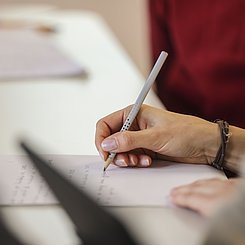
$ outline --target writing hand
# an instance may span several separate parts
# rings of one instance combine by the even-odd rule
[[[131,166],[146,167],[151,165],[153,159],[157,158],[188,163],[210,163],[214,158],[219,146],[219,132],[216,124],[196,117],[174,113],[165,110],[143,105],[129,131],[119,132],[130,110],[130,106],[106,116],[98,121],[96,126],[95,145],[104,161],[107,157],[109,152],[117,152],[114,163],[119,166]]]

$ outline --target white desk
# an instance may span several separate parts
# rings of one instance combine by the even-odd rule
[[[40,20],[57,25],[59,32],[52,36],[53,41],[72,57],[86,66],[89,72],[89,77],[85,79],[74,78],[23,80],[9,82],[0,80],[0,108],[1,114],[0,127],[1,131],[0,144],[0,154],[15,154],[21,153],[15,143],[19,136],[25,135],[38,142],[44,147],[46,153],[75,154],[97,154],[94,144],[95,123],[101,117],[134,102],[143,84],[144,80],[118,42],[102,20],[97,15],[87,12],[68,11],[64,12],[48,9],[41,11],[30,8],[21,13],[24,9],[17,11],[0,12],[0,16]],[[157,208],[112,208],[112,211],[121,217],[140,240],[145,244],[157,245],[164,244],[198,244],[204,234],[206,223],[202,218],[189,211],[177,209]],[[31,243],[43,245],[54,244],[76,244],[71,224],[60,207],[36,207],[6,207],[2,209],[10,224],[17,233]],[[147,97],[146,103],[160,107],[163,106],[154,94],[150,93]]]

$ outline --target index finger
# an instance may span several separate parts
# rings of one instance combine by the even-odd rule
[[[103,156],[104,160],[107,155],[107,153],[103,151],[102,147],[101,149],[101,144],[103,140],[112,134],[117,132],[120,131],[125,119],[127,116],[129,109],[129,107],[123,109],[112,113],[107,116],[102,118],[97,122],[96,126],[95,139],[95,143],[96,147],[100,154],[101,155]]]

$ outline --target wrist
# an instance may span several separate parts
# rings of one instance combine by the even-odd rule
[[[231,170],[238,171],[240,170],[240,164],[244,161],[245,153],[245,148],[244,150],[245,142],[245,130],[238,128],[234,126],[230,126],[230,129],[231,137],[227,146],[226,156],[225,161],[225,166],[229,169]]]
[[[244,146],[245,144],[245,130],[233,126],[229,126],[229,133],[230,137],[227,143],[226,142],[225,152],[225,156],[223,160],[223,167],[232,171],[238,172],[240,168],[240,163],[244,160],[245,152]],[[204,153],[208,164],[213,165],[213,161],[214,161],[217,155],[222,143],[222,138],[219,126],[217,123],[210,123],[208,130],[207,135],[204,146]]]

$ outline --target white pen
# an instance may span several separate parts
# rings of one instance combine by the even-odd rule
[[[120,132],[127,131],[130,127],[137,115],[142,105],[144,100],[152,86],[159,72],[167,57],[168,53],[162,51],[159,56],[147,79],[141,91],[136,100],[136,101],[127,117],[120,131]],[[114,152],[110,152],[108,157],[104,165],[104,172],[110,164],[114,159],[116,155],[116,153]]]

